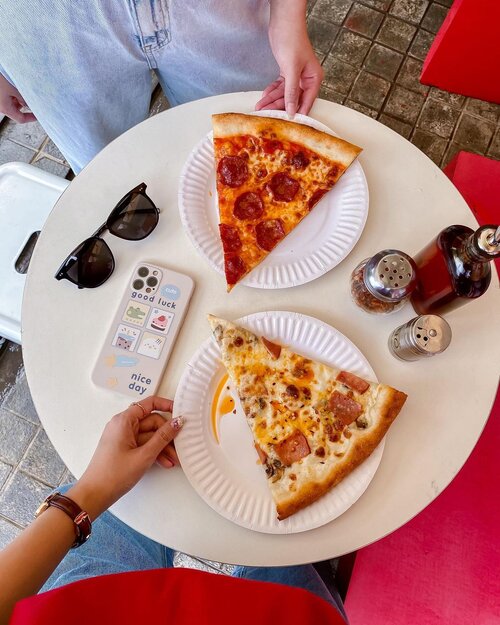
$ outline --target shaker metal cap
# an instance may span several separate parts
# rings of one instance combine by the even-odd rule
[[[451,341],[452,335],[451,327],[443,317],[432,315],[422,315],[416,318],[411,330],[411,336],[409,337],[409,342],[422,352],[424,352],[429,355],[440,353],[448,347]]]
[[[375,297],[383,301],[392,302],[396,303],[409,295],[415,288],[417,281],[417,268],[413,259],[405,253],[394,249],[388,249],[380,252],[375,255],[369,260],[365,266],[363,276],[366,287],[371,293]]]

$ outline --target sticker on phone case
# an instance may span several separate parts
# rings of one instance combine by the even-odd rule
[[[173,313],[157,308],[153,308],[146,328],[154,330],[167,334],[170,327],[172,321],[175,315]]]
[[[123,324],[120,324],[114,337],[111,345],[130,352],[134,351],[135,346],[140,335],[140,330],[127,326]]]
[[[131,357],[123,355],[117,355],[113,354],[105,357],[104,360],[106,366],[111,367],[131,367],[137,364],[140,360],[136,357]]]
[[[150,306],[133,300],[129,300],[122,318],[124,322],[139,326],[143,326],[147,317],[148,313],[150,309]]]
[[[170,300],[176,301],[180,297],[181,293],[180,289],[176,286],[172,284],[165,284],[161,289],[160,294],[164,297]]]
[[[138,348],[137,353],[154,359],[159,359],[163,347],[165,343],[165,338],[151,333],[145,332],[141,340]]]

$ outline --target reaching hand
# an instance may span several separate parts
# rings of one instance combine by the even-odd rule
[[[271,20],[269,32],[269,37],[272,50],[280,70],[280,76],[264,90],[262,97],[256,105],[256,110],[270,109],[279,110],[286,110],[289,116],[293,117],[296,113],[307,114],[310,110],[319,91],[324,72],[314,52],[308,37],[305,22],[305,12],[295,15],[291,9],[290,3],[275,3],[271,4]]]
[[[172,412],[173,402],[168,399],[153,396],[140,400],[140,405],[132,404],[124,411],[114,416],[107,424],[88,467],[76,485],[67,494],[73,499],[94,518],[114,503],[137,483],[154,462],[168,469],[179,462],[172,442],[183,424],[182,417],[166,421],[161,415],[153,411]]]
[[[27,105],[20,93],[15,87],[0,74],[0,113],[5,115],[18,123],[23,123],[36,121],[36,116],[32,113],[25,113],[21,111],[22,108],[27,107]]]

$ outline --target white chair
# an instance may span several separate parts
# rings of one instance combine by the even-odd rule
[[[70,182],[25,163],[12,162],[0,166],[0,336],[15,342],[21,345],[21,316],[22,298],[26,275],[19,271],[19,260],[25,249],[32,246],[43,226],[48,215],[62,193]]]

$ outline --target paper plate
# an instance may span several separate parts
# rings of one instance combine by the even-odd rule
[[[306,283],[319,277],[340,263],[351,251],[360,237],[367,219],[369,199],[366,179],[360,163],[357,159],[350,167],[331,191],[325,195],[306,218],[253,270],[240,283],[252,287],[270,289],[290,287]],[[186,161],[180,177],[178,198],[181,221],[195,248],[218,273],[224,276],[224,258],[218,228],[219,223],[214,160],[213,133],[209,133],[195,147]],[[334,134],[327,126],[307,116],[296,115],[294,120],[328,133]],[[286,118],[284,111],[264,111],[255,114],[271,117]]]
[[[212,422],[212,401],[226,373],[220,359],[220,350],[212,337],[204,342],[189,362],[178,385],[174,403],[174,416],[183,414],[186,419],[184,427],[176,439],[176,448],[184,471],[192,486],[208,505],[224,517],[243,527],[264,533],[287,534],[309,530],[328,523],[346,511],[366,490],[380,463],[384,445],[383,440],[370,457],[339,484],[318,501],[284,521],[277,521],[276,512],[263,467],[258,462],[252,436],[236,394],[230,383],[224,383],[224,393],[230,393],[235,399],[235,415],[232,411],[219,419],[216,439]],[[375,374],[364,356],[346,337],[332,327],[317,319],[296,313],[271,311],[249,315],[237,322],[257,334],[285,344],[300,354],[355,373],[370,380],[376,381]]]

